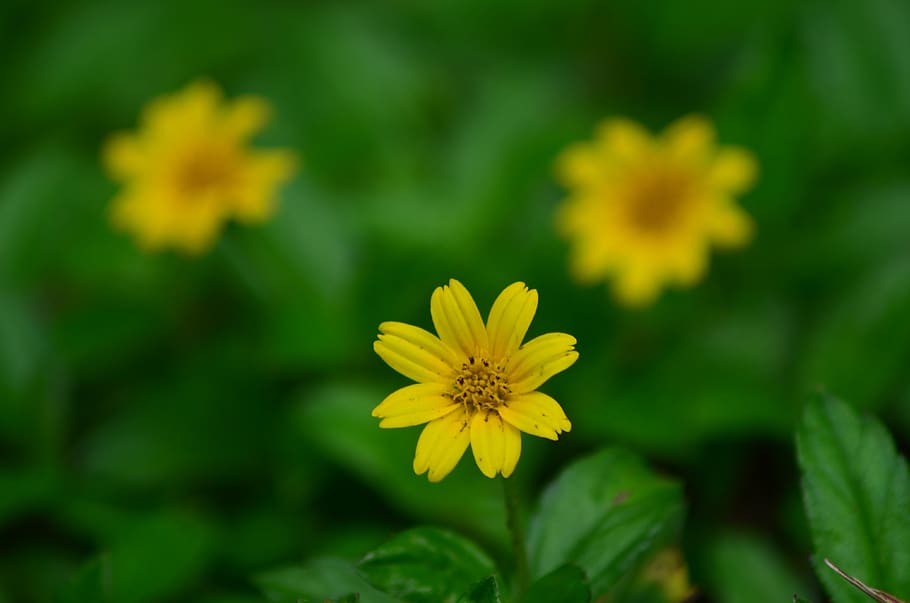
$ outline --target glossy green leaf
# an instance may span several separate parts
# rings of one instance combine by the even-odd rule
[[[327,599],[339,599],[344,600],[354,594],[359,595],[361,603],[400,603],[399,599],[394,598],[374,588],[349,562],[335,558],[323,557],[312,560],[301,566],[283,568],[266,572],[256,577],[255,582],[269,600],[285,603],[300,600],[315,603],[321,603]]]
[[[566,563],[576,563],[590,577],[593,596],[597,597],[605,593],[624,575],[636,567],[649,551],[676,532],[683,516],[683,505],[680,487],[676,482],[658,475],[646,467],[641,460],[629,452],[616,448],[604,450],[570,465],[545,491],[540,506],[530,525],[528,544],[531,569],[534,576],[540,576]]]
[[[552,571],[531,584],[522,602],[527,603],[550,603],[557,601],[564,603],[587,603],[591,601],[591,594],[584,571],[576,565],[568,564]]]
[[[413,603],[453,603],[468,587],[494,571],[494,564],[484,552],[471,542],[451,532],[431,527],[419,527],[399,534],[365,556],[359,565],[360,572],[377,588],[394,596]]]
[[[799,466],[802,472],[804,500],[812,534],[816,572],[835,603],[860,603],[865,597],[822,564],[823,559],[828,558],[856,578],[903,599],[910,598],[910,474],[906,460],[898,454],[893,441],[884,427],[874,418],[860,416],[845,403],[822,393],[808,405],[797,436]]]
[[[471,587],[470,590],[457,599],[456,603],[502,603],[502,600],[498,583],[495,576],[489,576]]]

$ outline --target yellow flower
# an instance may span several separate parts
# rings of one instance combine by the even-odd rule
[[[248,223],[263,222],[273,213],[277,187],[292,176],[295,161],[292,153],[285,150],[256,150],[248,147],[248,140],[261,129],[267,121],[269,108],[265,101],[257,97],[241,97],[230,102],[224,101],[217,86],[208,81],[198,81],[179,92],[156,99],[145,107],[138,132],[113,134],[103,150],[104,164],[111,178],[124,185],[112,203],[111,216],[114,225],[133,234],[141,247],[152,251],[172,247],[192,254],[201,253],[212,246],[225,222],[232,218]]]
[[[642,580],[647,583],[654,583],[662,590],[668,603],[682,603],[693,598],[697,591],[689,581],[688,567],[679,549],[672,547],[661,550],[651,559],[642,571]]]
[[[417,383],[393,392],[373,410],[373,416],[381,418],[380,428],[397,428],[428,423],[419,437],[413,467],[416,474],[428,473],[429,481],[438,482],[454,468],[470,444],[476,462],[483,474],[491,478],[499,474],[509,478],[515,468],[521,452],[521,431],[553,440],[571,429],[571,424],[560,405],[551,397],[535,390],[552,376],[566,369],[576,361],[575,338],[565,333],[548,333],[521,344],[537,309],[538,294],[519,281],[509,286],[496,298],[485,324],[471,295],[459,281],[451,279],[448,286],[438,287],[431,297],[430,307],[432,319],[439,337],[420,328],[397,322],[382,322],[374,350],[389,366]]]
[[[638,307],[652,302],[665,284],[692,285],[705,274],[710,246],[737,247],[749,241],[753,228],[751,218],[736,204],[735,197],[751,188],[757,174],[757,163],[748,151],[735,147],[717,147],[713,126],[705,118],[690,116],[673,123],[661,136],[654,137],[638,125],[625,119],[607,120],[599,129],[593,142],[574,144],[557,160],[558,175],[570,193],[557,215],[558,228],[570,241],[570,264],[576,279],[588,283],[608,278],[615,279],[614,289],[621,302]]]

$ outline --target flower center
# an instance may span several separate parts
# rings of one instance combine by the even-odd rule
[[[468,411],[489,410],[495,409],[504,403],[511,391],[505,376],[505,371],[500,363],[491,363],[488,359],[476,356],[469,356],[467,361],[463,363],[460,371],[453,384],[452,398],[456,402],[463,404]]]
[[[229,186],[234,178],[233,162],[228,153],[219,151],[215,149],[198,149],[184,157],[176,172],[176,185],[179,191],[187,195],[196,195]]]
[[[661,234],[672,228],[680,219],[685,210],[689,194],[690,184],[687,178],[679,172],[664,169],[652,174],[643,175],[633,184],[629,192],[627,217],[634,229],[647,234]]]

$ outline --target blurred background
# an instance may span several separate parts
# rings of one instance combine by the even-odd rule
[[[483,477],[468,456],[440,486],[413,475],[410,464],[419,429],[379,430],[369,411],[388,393],[406,383],[370,349],[379,321],[398,320],[430,328],[429,297],[434,287],[456,276],[471,290],[484,313],[503,286],[520,279],[540,291],[540,309],[529,336],[557,330],[577,335],[580,361],[542,388],[562,402],[575,428],[556,444],[527,437],[516,477],[530,501],[567,461],[606,445],[623,444],[685,483],[689,510],[682,546],[703,600],[749,603],[817,594],[807,559],[809,549],[791,437],[807,394],[819,385],[884,419],[906,452],[910,437],[910,7],[903,0],[594,2],[440,1],[257,3],[228,0],[38,3],[11,0],[0,6],[0,344],[0,602],[52,602],[76,574],[102,554],[117,571],[115,601],[259,602],[251,575],[325,553],[355,559],[399,529],[426,522],[454,528],[508,559],[498,484]],[[580,288],[567,275],[567,246],[554,234],[553,212],[564,193],[553,180],[553,159],[568,143],[589,138],[600,118],[624,114],[655,130],[692,111],[714,119],[721,142],[749,147],[762,164],[758,186],[741,201],[758,225],[755,241],[743,251],[714,255],[708,277],[695,289],[670,291],[646,311],[625,310],[602,287]],[[281,211],[264,227],[231,226],[208,255],[146,254],[109,226],[106,211],[116,189],[101,170],[100,148],[109,132],[134,127],[143,104],[202,76],[219,81],[229,98],[250,92],[268,98],[276,111],[258,144],[294,148],[302,158],[301,171],[282,192]]]

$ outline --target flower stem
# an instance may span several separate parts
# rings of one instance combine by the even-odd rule
[[[510,533],[515,565],[517,591],[515,599],[520,600],[526,591],[529,583],[529,574],[525,542],[522,527],[519,520],[520,502],[516,485],[510,479],[502,478],[507,527]]]

